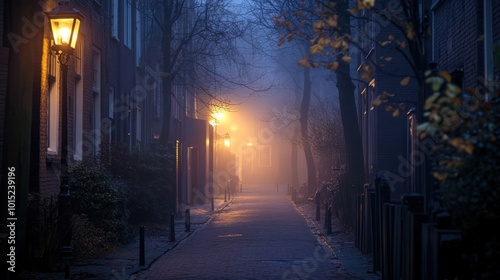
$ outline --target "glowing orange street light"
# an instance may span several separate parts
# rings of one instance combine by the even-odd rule
[[[226,133],[224,137],[224,144],[226,147],[230,147],[231,145],[231,141],[229,133]]]

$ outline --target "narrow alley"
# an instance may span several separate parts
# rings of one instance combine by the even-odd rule
[[[333,252],[327,249],[318,240],[310,230],[304,219],[294,208],[293,204],[285,196],[270,185],[255,185],[235,197],[233,202],[217,215],[203,228],[199,229],[194,235],[179,244],[176,248],[159,258],[148,270],[138,274],[136,279],[358,279],[351,276],[344,270]]]

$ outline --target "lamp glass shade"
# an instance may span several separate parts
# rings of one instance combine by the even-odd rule
[[[230,147],[231,143],[231,142],[229,134],[226,133],[225,137],[224,138],[224,144],[226,147]]]
[[[77,18],[66,17],[64,18],[50,18],[50,23],[54,39],[54,46],[70,46],[73,50],[76,46],[81,21]]]

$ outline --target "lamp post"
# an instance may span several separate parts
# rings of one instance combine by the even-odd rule
[[[67,86],[67,78],[69,57],[73,54],[74,49],[75,49],[79,31],[83,17],[79,11],[66,5],[68,1],[61,1],[59,6],[52,10],[46,13],[49,20],[54,43],[50,48],[58,56],[61,72],[61,98],[62,108],[61,121],[62,125],[61,130],[61,160],[60,183],[60,192],[58,196],[58,231],[62,245],[61,252],[61,256],[65,263],[65,278],[69,278],[70,262],[72,258],[71,233],[70,218],[71,220],[71,207],[68,177],[68,146],[67,111],[68,107]]]

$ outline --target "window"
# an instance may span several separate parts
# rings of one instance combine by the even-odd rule
[[[141,142],[142,136],[142,116],[141,109],[140,107],[136,107],[136,125],[135,123],[136,129],[135,137],[137,142]]]
[[[98,50],[94,49],[93,54],[93,71],[94,75],[93,80],[93,103],[92,120],[93,152],[95,156],[98,153],[101,140],[101,78],[101,56]]]
[[[260,147],[259,148],[259,163],[260,167],[271,167],[271,147],[269,146],[262,146]]]
[[[73,131],[73,147],[74,151],[73,156],[75,160],[82,160],[83,134],[83,74],[82,70],[83,52],[83,37],[80,37],[75,49],[75,73],[78,75],[75,80],[74,102],[74,106]]]
[[[94,50],[93,55],[93,81],[92,85],[93,87],[93,91],[96,92],[100,93],[101,83],[101,61],[100,52],[96,50]]]
[[[141,15],[139,9],[136,9],[136,44],[135,48],[136,52],[136,66],[140,66],[141,54],[142,47],[141,44],[142,44],[141,31],[142,26],[141,23]]]
[[[51,51],[49,53],[48,69],[49,75],[49,79],[55,80],[58,66],[57,56]],[[53,44],[53,40],[51,40],[51,47]]]
[[[160,118],[161,104],[160,88],[159,84],[155,81],[154,83],[153,90],[153,99],[154,113],[154,117],[156,118]]]
[[[109,88],[108,101],[108,117],[111,119],[115,118],[114,117],[114,105],[115,95],[115,91],[113,87],[111,87]]]
[[[117,0],[112,0],[111,3],[112,7],[111,12],[112,12],[111,17],[112,20],[111,25],[111,36],[117,40],[119,40],[118,32],[119,14],[119,1]]]
[[[132,4],[130,0],[127,0],[124,6],[124,14],[123,12],[124,20],[124,25],[123,23],[124,29],[124,43],[127,47],[131,48],[132,46]]]
[[[50,51],[48,62],[49,66],[49,89],[47,101],[47,152],[50,154],[58,154],[58,143],[59,121],[59,69],[58,65],[57,56]]]
[[[75,74],[81,76],[82,74],[82,55],[83,49],[82,47],[83,37],[84,36],[80,35],[77,42],[74,53],[75,63]]]

